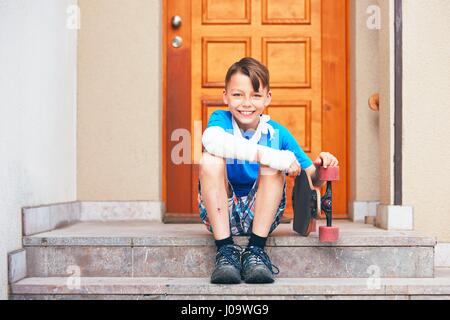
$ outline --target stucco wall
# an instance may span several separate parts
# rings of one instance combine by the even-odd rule
[[[450,9],[450,1],[444,0],[416,0],[412,1],[403,1],[404,11],[404,46],[403,50],[404,70],[403,117],[404,121],[403,152],[403,203],[414,207],[414,229],[437,236],[439,242],[450,242],[450,211],[447,204],[450,176],[447,164],[450,154],[449,142],[450,132],[450,49],[450,21],[449,17]]]
[[[379,151],[378,122],[379,114],[368,107],[368,100],[371,95],[377,92],[379,87],[378,80],[379,75],[378,66],[378,29],[368,29],[367,21],[373,13],[367,13],[367,9],[374,4],[374,0],[351,0],[350,5],[350,69],[351,105],[350,109],[351,115],[350,123],[351,135],[350,157],[351,179],[351,191],[350,201],[379,201],[379,180],[380,164],[378,160]]]
[[[395,105],[394,66],[395,58],[394,27],[393,23],[394,19],[394,0],[378,0],[377,2],[381,11],[381,28],[379,32],[378,55],[378,64],[380,97],[379,124],[379,152],[378,159],[380,163],[380,177],[379,181],[380,203],[388,205],[393,204],[394,184],[393,174],[394,138],[394,111]]]
[[[7,267],[6,262],[7,252],[21,248],[21,207],[76,200],[76,31],[66,28],[67,15],[66,10],[76,0],[21,0],[2,0],[0,4],[0,175],[0,299],[5,299],[7,292]]]
[[[81,11],[81,28],[79,32],[78,61],[78,196],[80,200],[144,200],[161,201],[161,159],[162,107],[161,98],[162,84],[161,35],[161,0],[79,0]]]

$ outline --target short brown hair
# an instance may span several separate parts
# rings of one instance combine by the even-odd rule
[[[240,60],[232,65],[228,70],[225,79],[225,89],[226,89],[231,78],[234,74],[239,72],[249,77],[252,83],[253,88],[255,92],[258,92],[260,87],[260,81],[262,84],[263,88],[267,88],[268,92],[270,90],[269,79],[270,79],[269,74],[267,67],[257,60],[253,58],[249,57],[245,57]]]

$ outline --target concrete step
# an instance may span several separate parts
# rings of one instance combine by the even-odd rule
[[[168,278],[160,277],[156,278],[102,277],[82,277],[79,283],[72,278],[62,277],[40,278],[27,278],[11,285],[11,299],[237,299],[241,300],[246,299],[450,299],[450,269],[437,269],[435,278],[364,279],[360,278],[279,278],[272,284],[260,284],[218,285],[210,284],[209,278]]]
[[[203,225],[197,224],[174,225],[139,221],[129,222],[83,222],[52,231],[24,237],[23,244],[26,251],[27,269],[27,277],[64,277],[78,270],[81,276],[94,277],[209,277],[214,266],[215,248],[213,238]],[[323,244],[318,241],[318,234],[314,233],[308,238],[301,237],[293,231],[291,224],[281,224],[268,240],[267,250],[274,264],[280,268],[280,278],[321,278],[326,277],[339,278],[354,277],[365,278],[373,274],[388,278],[419,278],[434,277],[434,251],[435,239],[413,232],[398,232],[381,230],[369,225],[340,221],[341,235],[339,242],[332,244]],[[247,242],[247,237],[236,237],[236,243],[245,246]]]

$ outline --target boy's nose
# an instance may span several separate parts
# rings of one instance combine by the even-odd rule
[[[243,106],[250,107],[251,107],[251,105],[250,98],[244,98],[243,102]]]

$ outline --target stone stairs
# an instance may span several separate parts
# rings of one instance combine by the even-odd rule
[[[81,222],[50,231],[24,236],[23,243],[26,260],[26,277],[10,284],[11,299],[109,299],[113,298],[134,299],[196,299],[211,298],[267,299],[354,298],[368,297],[408,299],[429,296],[450,297],[450,274],[445,270],[434,269],[434,253],[435,239],[413,232],[381,230],[369,225],[337,220],[341,230],[341,238],[336,244],[324,244],[319,242],[317,232],[305,239],[293,232],[291,224],[281,224],[268,240],[267,249],[273,263],[281,269],[275,283],[268,285],[211,285],[208,280],[214,265],[215,248],[212,237],[201,224],[165,224],[141,221],[112,221],[108,222]],[[244,247],[247,241],[246,237],[236,237],[236,242]]]
[[[42,299],[105,299],[112,300],[116,299],[139,300],[207,300],[226,299],[240,300],[277,299],[308,300],[312,299],[329,300],[346,299],[350,300],[357,299],[387,299],[403,300],[426,299],[450,299],[450,269],[437,269],[435,278],[383,278],[378,282],[360,278],[278,278],[274,284],[264,285],[249,284],[229,285],[211,285],[208,278],[183,278],[147,277],[143,278],[133,277],[83,277],[78,285],[66,277],[34,278],[27,278],[11,285],[13,293],[11,299],[23,300]]]

